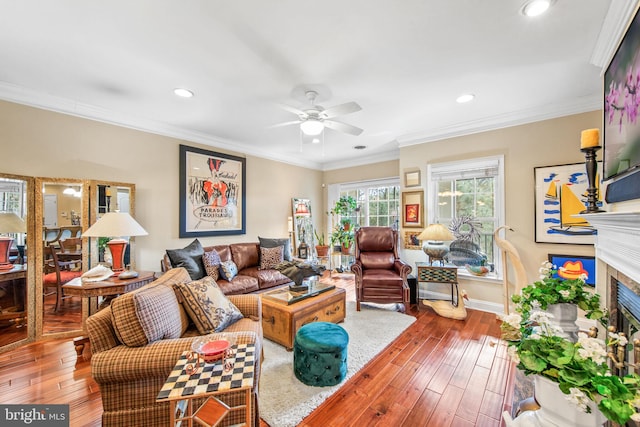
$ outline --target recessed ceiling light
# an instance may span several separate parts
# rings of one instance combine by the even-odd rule
[[[318,138],[313,138],[311,142],[314,144],[316,144],[320,143],[320,139]]]
[[[180,97],[186,98],[190,98],[194,96],[194,93],[191,91],[187,89],[181,88],[175,88],[174,90],[174,94]]]
[[[456,102],[461,103],[466,103],[472,101],[475,97],[475,95],[473,94],[462,94],[464,95],[460,95],[456,100]]]
[[[551,0],[532,0],[525,4],[521,12],[526,16],[530,17],[534,17],[538,16],[542,14],[548,10],[551,4]]]

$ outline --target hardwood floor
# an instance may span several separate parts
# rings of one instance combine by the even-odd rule
[[[387,426],[500,426],[502,410],[511,411],[514,369],[506,354],[506,348],[499,343],[499,324],[494,314],[471,310],[466,321],[455,321],[440,317],[427,308],[412,307],[409,313],[418,319],[381,354],[345,383],[341,389],[310,414],[300,425],[306,427],[337,427],[370,425]],[[34,343],[0,355],[0,403],[68,403],[70,407],[71,426],[99,426],[102,407],[99,388],[90,376],[90,362],[78,360],[71,339]],[[347,288],[348,299],[354,300],[353,282],[348,275],[334,274],[331,279],[339,286]]]

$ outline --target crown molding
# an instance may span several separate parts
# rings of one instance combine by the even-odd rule
[[[82,103],[40,92],[4,82],[0,82],[0,99],[12,102],[55,112],[131,129],[202,144],[217,148],[244,154],[249,153],[253,156],[317,170],[322,170],[322,163],[293,157],[281,156],[274,156],[272,152],[230,140],[219,138],[215,138],[207,134],[196,132],[157,121],[137,116],[125,115],[111,110]]]
[[[398,160],[400,157],[400,152],[398,148],[367,156],[362,156],[352,159],[328,162],[323,164],[322,171],[329,171],[351,167],[360,166],[394,160]]]
[[[612,0],[591,56],[590,63],[601,68],[601,75],[603,74],[617,48],[622,37],[626,31],[629,23],[640,1],[618,0]]]
[[[443,127],[432,129],[428,131],[404,135],[397,139],[399,146],[403,147],[457,137],[540,121],[598,110],[602,108],[600,95],[594,95],[565,103],[516,111]]]

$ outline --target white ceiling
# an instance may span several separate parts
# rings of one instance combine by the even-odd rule
[[[211,146],[324,170],[398,157],[398,147],[601,108],[601,74],[634,7],[628,0],[557,0],[547,14],[533,20],[519,13],[525,0],[383,1],[221,0],[56,0],[0,0],[0,98],[203,143]],[[307,106],[301,87],[307,85],[320,90],[320,104],[326,108],[354,100],[363,110],[337,118],[365,130],[357,137],[326,129],[323,144],[301,144],[298,126],[270,128],[274,124],[297,119],[278,105]],[[192,99],[177,98],[172,90],[182,86],[196,93]],[[477,98],[469,104],[456,104],[457,95],[472,91]],[[367,145],[366,150],[353,150],[354,145]]]

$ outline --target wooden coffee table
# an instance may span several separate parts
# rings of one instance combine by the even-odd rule
[[[344,289],[320,283],[311,290],[310,296],[303,293],[290,292],[288,288],[280,289],[262,294],[262,323],[264,337],[282,345],[288,350],[292,350],[295,336],[299,328],[308,323],[319,321],[338,323],[344,321],[346,313],[346,293]]]

